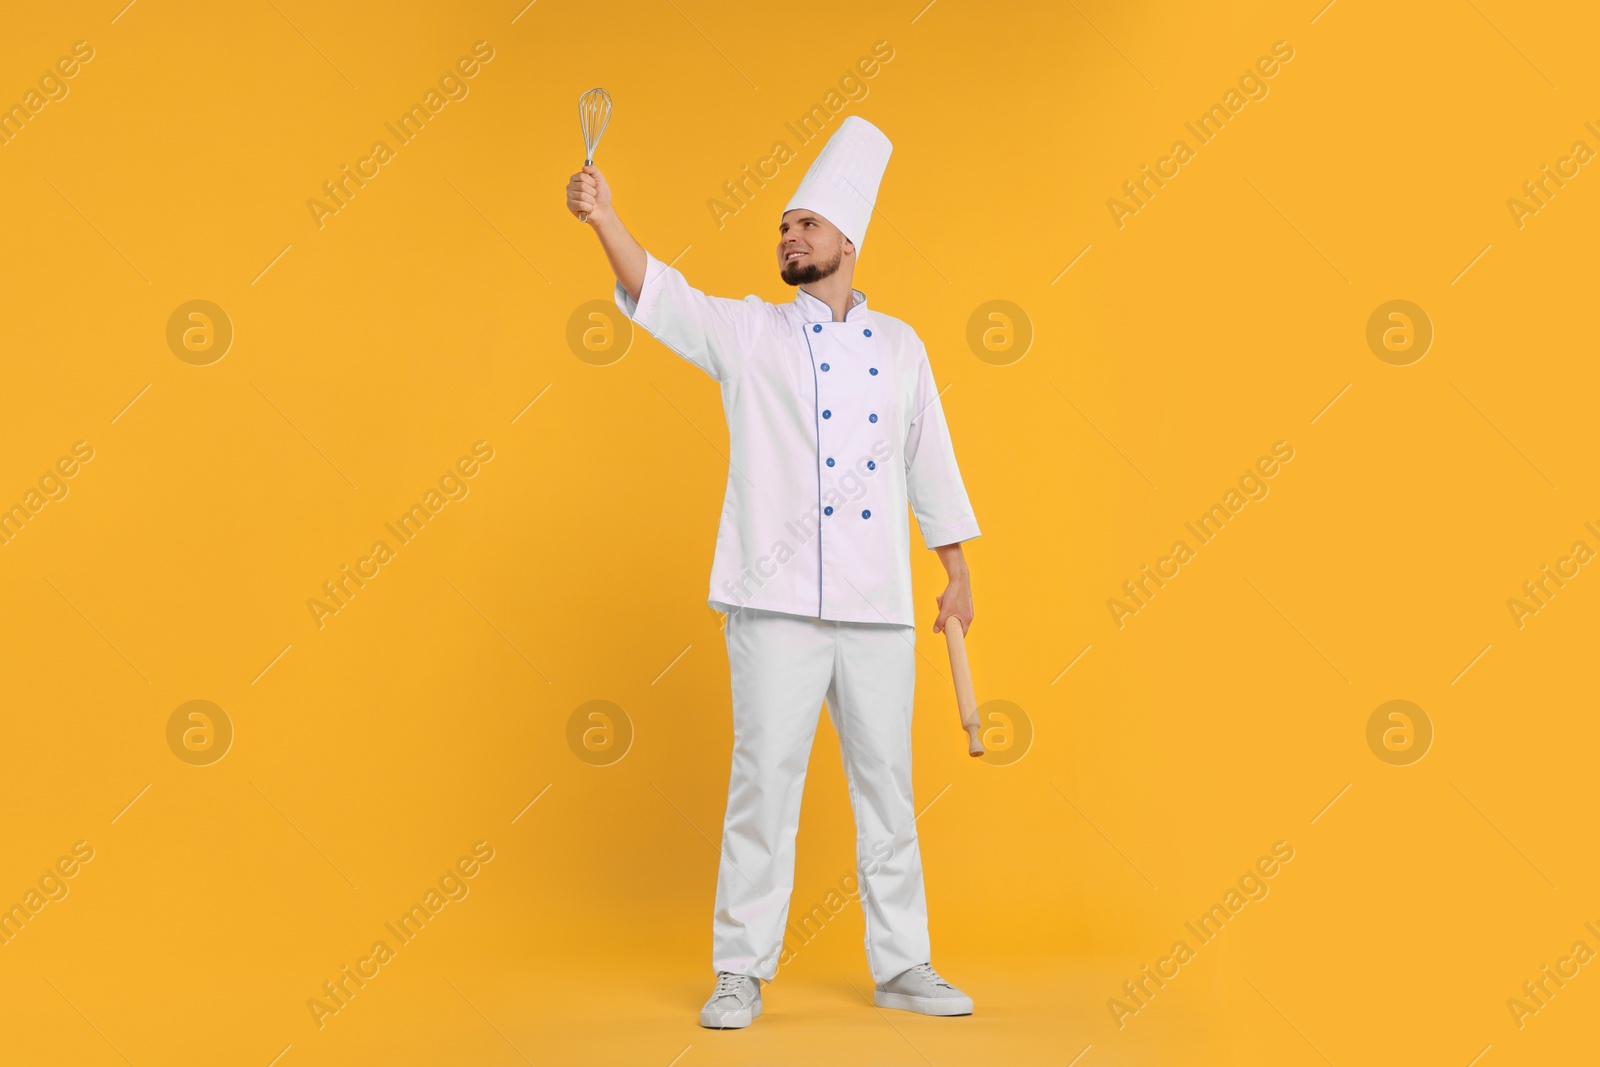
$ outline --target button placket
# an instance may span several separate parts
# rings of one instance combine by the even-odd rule
[[[819,372],[816,399],[820,420],[831,422],[834,413],[831,407],[823,407],[823,403],[830,403],[831,399],[826,396],[826,380],[821,376],[827,374],[833,369],[829,359],[820,359],[816,365]],[[827,468],[836,468],[836,457],[827,454],[831,449],[830,443],[827,439],[828,435],[823,434],[821,421],[819,425],[818,453],[822,463]],[[812,344],[812,351],[819,356],[827,351],[828,344],[819,336]],[[824,334],[822,323],[815,323],[811,325],[812,334]],[[823,516],[832,516],[835,509],[831,505],[823,507]],[[828,334],[828,338],[834,338],[834,334]]]
[[[839,492],[830,482],[848,469],[855,476],[867,476],[868,494],[849,493],[850,503],[828,503],[821,509],[823,517],[841,519],[853,512],[853,521],[864,525],[851,533],[851,527],[833,528],[848,541],[863,538],[876,544],[875,525],[868,526],[881,499],[870,474],[877,471],[877,462],[865,454],[874,434],[882,432],[884,406],[890,399],[885,393],[887,378],[880,375],[882,353],[876,352],[873,329],[855,323],[841,332],[842,322],[825,331],[820,323],[812,323],[812,349],[816,360],[818,452],[826,486]],[[824,558],[824,573],[831,569]],[[835,414],[844,421],[834,422]]]

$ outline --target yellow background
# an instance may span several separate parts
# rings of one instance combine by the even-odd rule
[[[0,904],[19,900],[80,839],[95,855],[0,953],[7,1063],[306,1064],[1559,1064],[1593,1058],[1600,983],[1591,963],[1519,1030],[1505,1002],[1599,927],[1593,666],[1600,581],[1590,564],[1519,630],[1506,602],[1600,523],[1594,428],[1594,240],[1600,186],[1589,165],[1519,229],[1506,203],[1600,124],[1593,13],[1583,5],[1311,3],[720,5],[703,0],[368,5],[107,0],[14,10],[0,39],[0,102],[18,101],[80,39],[95,56],[0,154],[8,226],[0,271],[0,503],[18,502],[77,440],[95,455],[0,553],[5,719]],[[564,212],[563,183],[582,161],[575,98],[604,84],[617,105],[597,158],[639,240],[711,293],[789,300],[772,258],[776,215],[816,151],[785,131],[880,40],[895,51],[843,113],[867,116],[896,143],[856,284],[926,340],[983,536],[968,546],[978,617],[970,642],[980,699],[1013,701],[1033,724],[1032,750],[1008,766],[966,759],[932,613],[943,575],[925,550],[912,560],[922,624],[915,754],[936,965],[978,1001],[971,1019],[923,1019],[871,1009],[858,907],[845,908],[782,971],[750,1031],[699,1030],[731,726],[719,618],[704,602],[727,447],[716,387],[644,334],[609,367],[581,360],[566,342],[571,314],[612,285],[592,234]],[[1105,604],[1280,439],[1296,450],[1269,487],[1120,630]],[[834,735],[823,723],[807,788],[793,909],[806,911],[852,870],[853,836]],[[495,850],[469,887],[320,1030],[306,1005],[479,840]],[[428,527],[319,630],[306,605],[479,440],[495,455]],[[306,205],[481,39],[494,60],[320,230]],[[1106,1005],[1279,840],[1296,856],[1122,1028]],[[1420,362],[1393,367],[1367,347],[1368,316],[1393,298],[1424,308],[1436,337]],[[1387,765],[1366,744],[1368,717],[1394,698],[1420,705],[1436,734],[1420,763]],[[591,767],[567,747],[568,716],[590,699],[623,707],[635,736],[620,762]],[[224,759],[191,767],[167,747],[167,720],[190,699],[218,704],[236,731]],[[194,298],[220,305],[236,332],[224,359],[194,367],[167,347],[167,319]],[[1023,308],[1035,335],[1024,359],[995,367],[965,341],[973,310],[997,298]],[[1208,146],[1185,130],[1281,40],[1295,55]],[[779,139],[798,157],[719,230],[706,202]],[[1197,155],[1121,229],[1106,202],[1183,137]]]

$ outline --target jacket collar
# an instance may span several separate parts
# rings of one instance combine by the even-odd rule
[[[797,286],[794,304],[805,322],[833,322],[833,310],[823,301]],[[853,304],[846,312],[846,321],[854,321],[868,314],[867,298],[864,293],[856,289],[852,289]]]

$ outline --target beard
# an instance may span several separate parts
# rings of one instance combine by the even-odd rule
[[[843,250],[841,246],[831,262],[819,265],[813,258],[803,266],[790,263],[784,264],[781,269],[781,277],[784,282],[792,286],[815,283],[835,273],[841,267]]]

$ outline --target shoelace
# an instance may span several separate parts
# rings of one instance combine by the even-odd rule
[[[729,972],[722,972],[719,976],[716,988],[713,994],[713,998],[725,996],[736,996],[746,976]]]
[[[913,969],[917,975],[935,984],[949,988],[955,988],[946,981],[932,968],[931,963],[917,964]]]

